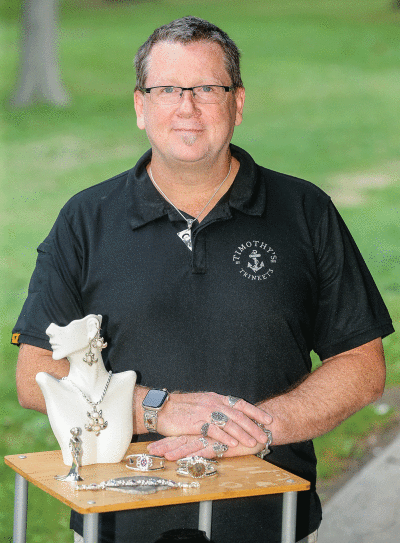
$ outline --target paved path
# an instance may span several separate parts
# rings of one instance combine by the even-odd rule
[[[323,508],[323,518],[318,537],[318,543],[400,543],[400,435],[382,451],[380,455],[369,463],[356,475],[337,492]]]

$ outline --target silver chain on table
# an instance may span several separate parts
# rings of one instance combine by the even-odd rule
[[[92,406],[93,412],[87,412],[87,416],[88,416],[90,420],[89,424],[84,425],[86,430],[95,432],[96,436],[100,435],[100,431],[108,427],[108,422],[103,420],[105,419],[102,416],[102,410],[97,411],[97,407],[103,400],[105,396],[111,380],[112,375],[112,371],[109,371],[109,376],[102,394],[100,398],[97,402],[94,402],[86,396],[86,395],[72,380],[67,377],[63,377],[61,380],[67,381],[71,383],[82,395],[85,400]]]
[[[180,215],[184,219],[187,224],[187,229],[179,232],[177,234],[189,249],[192,250],[192,244],[191,229],[194,222],[198,219],[208,206],[221,188],[229,176],[231,172],[232,166],[232,161],[230,161],[229,170],[227,175],[220,184],[206,204],[194,219],[190,219],[186,218],[183,214],[173,203],[166,195],[157,184],[154,179],[150,164],[149,171],[149,176],[153,184],[157,189],[170,204]]]

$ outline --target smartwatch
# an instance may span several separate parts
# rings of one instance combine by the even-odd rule
[[[150,389],[142,402],[142,406],[144,410],[144,424],[149,433],[157,433],[158,412],[162,409],[169,397],[169,392],[165,389]]]

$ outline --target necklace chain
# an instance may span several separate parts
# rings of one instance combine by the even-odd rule
[[[194,219],[190,219],[186,218],[183,214],[173,203],[166,195],[157,184],[154,179],[150,164],[149,171],[149,175],[151,180],[153,184],[157,189],[181,216],[185,220],[187,224],[188,230],[190,230],[194,222],[198,219],[208,206],[214,198],[225,182],[229,176],[231,172],[232,166],[232,161],[230,161],[229,170],[227,175],[220,184],[200,212]]]
[[[85,400],[94,408],[102,402],[104,398],[110,383],[112,375],[112,371],[109,371],[109,376],[106,384],[100,399],[96,402],[92,402],[78,386],[71,380],[67,377],[63,377],[61,380],[69,381],[82,395]]]

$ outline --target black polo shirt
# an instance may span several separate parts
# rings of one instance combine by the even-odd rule
[[[232,145],[232,154],[240,161],[240,169],[230,190],[200,224],[193,226],[193,252],[189,251],[177,234],[187,226],[182,218],[152,185],[145,168],[152,155],[148,151],[133,169],[79,193],[66,204],[46,240],[38,247],[38,261],[30,283],[28,296],[13,332],[14,341],[51,349],[45,331],[51,321],[62,326],[91,313],[103,315],[102,331],[108,346],[103,355],[107,366],[116,372],[134,369],[141,385],[188,391],[207,390],[242,397],[253,403],[284,392],[311,372],[310,350],[325,359],[393,332],[390,317],[355,243],[328,196],[311,183],[259,167],[246,152]],[[213,540],[218,543],[276,542],[280,541],[281,496],[215,501],[213,508]],[[187,505],[102,515],[101,542],[153,543],[161,533],[171,528],[192,527],[197,525],[198,505]],[[267,460],[311,481],[312,491],[298,494],[298,540],[315,530],[321,521],[321,507],[315,491],[316,460],[311,442],[274,447]],[[74,514],[71,526],[80,531],[80,519]]]

